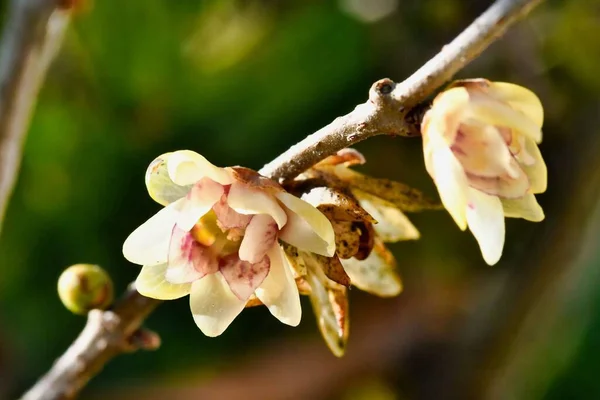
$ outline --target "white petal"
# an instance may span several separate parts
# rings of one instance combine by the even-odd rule
[[[490,95],[499,100],[508,102],[512,108],[521,112],[533,121],[537,126],[541,127],[543,123],[544,115],[542,104],[538,97],[530,90],[518,85],[502,82],[493,82],[490,84],[489,91]]]
[[[513,129],[530,138],[537,143],[541,142],[542,138],[541,128],[532,120],[522,113],[513,109],[506,104],[498,101],[493,101],[483,97],[479,97],[475,100],[470,102],[468,106],[467,113],[468,117],[489,124]]]
[[[205,177],[209,178],[223,185],[227,185],[232,183],[233,179],[228,171],[223,168],[216,167],[205,158],[199,154],[189,150],[182,150],[171,153],[167,165],[169,175],[172,181],[178,185],[183,186],[193,184]]]
[[[467,193],[468,185],[466,175],[462,167],[452,152],[449,147],[440,147],[431,154],[431,166],[435,183],[438,189],[441,201],[461,230],[466,229],[467,221],[466,222]]]
[[[190,305],[194,320],[197,325],[205,335],[212,337],[222,334],[225,330],[240,313],[244,309],[246,302],[239,299],[233,294],[221,273],[217,272],[206,276],[192,284],[190,296]]]
[[[545,217],[543,210],[538,203],[534,195],[528,192],[523,198],[510,200],[506,199],[501,200],[505,216],[507,217],[522,218],[530,221],[537,222],[542,221]]]
[[[270,215],[264,214],[260,214],[254,216],[246,228],[238,253],[240,259],[252,263],[256,263],[263,259],[267,252],[273,245],[276,241],[278,232],[276,223]]]
[[[537,144],[532,140],[528,138],[525,138],[525,150],[534,161],[531,165],[525,165],[521,164],[522,169],[524,170],[529,179],[530,185],[530,192],[536,194],[545,192],[547,188],[547,168]]]
[[[167,263],[156,265],[143,267],[135,282],[136,290],[141,294],[147,297],[163,300],[171,300],[180,298],[189,294],[190,292],[191,284],[174,284],[169,282],[165,279],[165,275],[167,268]]]
[[[335,234],[332,225],[325,215],[313,206],[297,197],[285,192],[276,193],[277,198],[292,212],[288,214],[288,222],[280,234],[281,239],[303,250],[330,257],[334,255],[336,250],[335,239]]]
[[[254,294],[265,304],[273,316],[279,319],[281,322],[291,326],[297,326],[301,319],[301,307],[298,289],[292,273],[292,270],[283,251],[280,246],[276,243],[271,249],[268,254],[271,261],[270,271],[266,278]]]
[[[286,224],[287,218],[286,213],[273,197],[266,192],[261,190],[250,188],[246,185],[239,183],[233,183],[227,198],[228,205],[237,212],[244,215],[263,214],[267,214],[274,218],[280,230]]]
[[[179,200],[161,210],[130,234],[123,244],[123,253],[125,258],[130,262],[141,265],[155,265],[163,263],[167,261],[170,240],[173,227],[175,224],[179,215],[179,209],[183,200]]]
[[[402,212],[392,204],[374,196],[368,194],[359,190],[353,190],[352,192],[359,201],[361,207],[371,215],[377,222],[373,227],[377,235],[385,242],[395,242],[403,240],[417,240],[420,236],[418,230]]]
[[[381,297],[389,297],[398,295],[402,290],[402,283],[396,267],[396,262],[394,257],[390,251],[380,242],[376,242],[370,255],[364,260],[358,260],[354,258],[340,260],[351,280],[353,285],[364,291],[368,292]]]
[[[190,231],[199,220],[203,216],[219,201],[225,190],[222,185],[208,178],[203,178],[195,184],[182,203],[181,212],[177,222],[178,227],[185,231]]]
[[[497,197],[486,194],[475,189],[469,188],[469,206],[467,210],[467,219],[469,228],[478,242],[484,259],[488,265],[493,265],[498,262],[501,256],[504,244],[505,236],[505,231],[504,214],[501,201]]]

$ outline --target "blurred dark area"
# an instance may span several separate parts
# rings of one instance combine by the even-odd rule
[[[60,271],[74,263],[95,263],[107,268],[120,291],[138,274],[138,267],[125,262],[120,249],[127,235],[160,208],[145,193],[144,170],[157,155],[177,149],[194,149],[219,166],[241,165],[257,169],[312,132],[366,100],[371,83],[386,76],[400,82],[449,42],[492,2],[473,0],[341,0],[337,1],[193,0],[135,2],[106,0],[90,3],[87,11],[77,15],[42,90],[29,133],[20,176],[0,239],[0,398],[14,399],[45,372],[76,336],[86,321],[66,311],[55,292]],[[600,1],[546,1],[457,76],[514,82],[536,92],[545,106],[544,141],[540,147],[549,168],[549,190],[538,198],[547,216],[540,224],[507,219],[507,239],[503,258],[497,266],[486,267],[472,234],[461,233],[445,211],[408,215],[421,232],[421,240],[393,245],[406,290],[396,299],[379,299],[353,289],[351,293],[351,335],[345,358],[334,358],[320,337],[308,301],[300,328],[284,327],[263,308],[247,309],[220,338],[206,338],[194,325],[186,298],[161,305],[146,323],[162,336],[162,347],[156,351],[117,357],[81,394],[86,399],[400,399],[592,399],[600,396],[600,240]],[[420,139],[377,137],[356,146],[369,160],[361,170],[372,175],[400,180],[435,196],[436,191],[424,168]],[[0,4],[2,18],[7,1]]]

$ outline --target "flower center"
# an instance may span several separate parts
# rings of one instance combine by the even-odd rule
[[[205,247],[209,247],[217,254],[224,256],[238,252],[241,242],[243,236],[243,232],[238,232],[239,228],[234,228],[236,232],[229,232],[233,229],[228,230],[222,229],[219,223],[215,212],[212,209],[199,220],[190,232],[194,240]]]

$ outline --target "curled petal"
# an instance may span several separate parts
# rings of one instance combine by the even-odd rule
[[[273,316],[280,320],[281,322],[291,326],[297,326],[301,319],[301,307],[298,289],[289,264],[282,250],[278,244],[274,244],[268,252],[268,257],[271,261],[271,265],[269,273],[261,285],[256,290],[255,294],[267,307]]]
[[[215,213],[218,220],[218,225],[224,230],[235,229],[233,228],[245,229],[249,223],[252,218],[252,215],[244,215],[237,212],[230,207],[227,202],[227,195],[223,195],[220,200],[213,206],[213,210]]]
[[[525,138],[525,149],[526,151],[533,161],[528,165],[521,164],[521,168],[524,170],[529,180],[531,193],[537,194],[545,192],[547,188],[547,168],[537,144],[532,140],[528,138]]]
[[[154,160],[147,169],[145,177],[145,181],[148,192],[151,198],[161,205],[165,206],[181,198],[185,197],[191,188],[190,186],[180,186],[174,183],[169,176],[167,168],[167,161],[172,153],[165,153]]]
[[[237,212],[244,215],[267,214],[271,216],[276,222],[280,230],[286,224],[287,220],[286,213],[273,197],[264,191],[257,189],[250,188],[243,184],[235,183],[231,185],[227,200],[229,206]]]
[[[443,140],[446,145],[450,145],[455,141],[455,137],[462,119],[464,115],[464,111],[469,102],[469,95],[466,89],[461,87],[455,87],[438,94],[434,100],[433,106],[426,114],[423,121],[422,128],[423,136],[430,136],[435,135],[439,139]]]
[[[165,277],[170,283],[187,283],[192,282],[218,270],[218,264],[210,249],[201,245],[193,238],[191,234],[175,226],[172,234],[169,251],[168,266]]]
[[[273,245],[276,241],[278,232],[276,222],[270,215],[264,214],[258,214],[253,217],[247,227],[239,249],[239,258],[250,263],[256,263],[263,259],[267,252]]]
[[[165,263],[167,260],[171,233],[179,215],[179,210],[183,200],[179,200],[161,210],[134,231],[129,236],[125,241],[122,250],[125,258],[129,261],[136,264],[150,266]]]
[[[491,82],[488,89],[491,96],[498,100],[506,102],[514,109],[521,112],[534,122],[540,128],[543,124],[544,114],[541,102],[537,96],[530,90],[518,85],[502,82]]]
[[[240,260],[236,253],[220,260],[219,264],[219,268],[228,285],[231,290],[240,300],[247,301],[250,297],[265,279],[269,272],[270,268],[270,259],[266,255],[259,263],[250,263],[246,261]]]
[[[466,175],[462,167],[452,152],[449,147],[440,147],[431,154],[431,166],[433,177],[443,204],[459,227],[462,230],[466,229],[467,223],[466,218],[467,196],[468,183]]]
[[[335,254],[335,236],[333,228],[328,219],[318,210],[308,203],[286,192],[282,192],[275,195],[291,212],[288,213],[288,221],[284,228],[280,233],[280,238],[285,241],[303,250],[330,257]]]
[[[467,174],[468,181],[470,186],[489,195],[498,196],[502,198],[511,199],[519,198],[525,195],[530,188],[530,183],[526,174],[517,163],[516,161],[512,160],[514,169],[519,172],[514,179],[506,175],[495,177],[483,177],[470,174]]]
[[[493,265],[497,263],[501,256],[504,244],[505,236],[504,212],[499,197],[489,195],[474,189],[469,189],[469,206],[467,212],[467,219],[469,228],[477,240],[479,244],[485,262],[489,265]]]
[[[180,215],[177,222],[178,227],[185,231],[190,231],[199,220],[203,216],[219,201],[224,192],[223,186],[216,182],[208,178],[202,178],[191,189],[182,205]]]
[[[165,275],[167,268],[167,263],[156,265],[143,267],[135,282],[135,286],[137,291],[144,296],[162,300],[171,300],[183,297],[189,294],[191,286],[189,283],[181,284],[173,284],[165,279]]]
[[[218,272],[213,274],[207,275],[191,284],[190,303],[191,310],[195,322],[202,332],[206,335],[211,337],[220,336],[235,318],[245,308],[246,300],[240,300],[231,290],[225,279],[221,273]]]
[[[385,242],[395,242],[403,240],[414,240],[419,239],[420,235],[418,230],[402,212],[392,204],[386,201],[359,190],[353,190],[361,205],[377,222],[373,227],[378,236]]]
[[[360,289],[381,297],[389,297],[398,295],[402,290],[402,283],[397,271],[395,258],[380,240],[376,241],[372,253],[364,260],[358,260],[354,258],[341,261],[346,271],[352,280],[352,284]]]
[[[180,150],[172,153],[169,158],[167,165],[169,175],[172,181],[180,186],[191,185],[205,177],[210,179],[223,185],[227,185],[232,183],[233,179],[227,170],[215,166],[199,154],[189,150]]]
[[[519,199],[501,199],[505,217],[521,218],[535,222],[541,222],[545,217],[543,210],[538,203],[534,195],[530,193]]]

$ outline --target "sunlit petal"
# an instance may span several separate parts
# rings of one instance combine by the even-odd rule
[[[288,215],[288,222],[280,234],[281,239],[303,250],[309,251],[326,256],[332,256],[335,252],[335,234],[332,226],[328,219],[318,209],[306,202],[286,192],[282,192],[275,195],[291,212]]]
[[[537,222],[542,221],[545,217],[543,210],[537,201],[534,195],[529,193],[519,199],[503,199],[501,200],[505,216],[507,217],[522,218],[530,221]]]
[[[172,181],[181,186],[190,185],[195,183],[205,177],[209,178],[223,185],[227,185],[233,183],[233,178],[227,170],[215,166],[199,154],[189,150],[180,150],[172,153],[169,158],[167,165],[169,175]]]
[[[261,190],[250,188],[244,184],[234,183],[231,186],[227,199],[229,206],[237,212],[244,215],[261,214],[268,214],[275,220],[280,230],[286,224],[287,218],[286,213],[273,197],[266,192]]]
[[[160,204],[165,206],[181,198],[185,197],[191,188],[190,186],[180,186],[174,183],[169,176],[167,168],[167,161],[172,153],[165,153],[154,160],[147,169],[145,177],[145,181],[148,192],[151,198]]]
[[[144,266],[138,276],[135,282],[136,290],[141,294],[147,297],[163,300],[171,300],[180,298],[189,294],[191,286],[189,283],[183,284],[174,284],[165,280],[165,275],[167,268],[167,263],[149,266]]]
[[[208,275],[199,280],[195,281],[191,286],[190,301],[190,305],[194,320],[197,325],[205,335],[212,337],[222,334],[225,330],[245,307],[246,301],[238,298],[230,289],[224,277],[220,272]]]
[[[172,235],[169,249],[168,266],[165,277],[170,283],[189,283],[201,278],[207,274],[213,273],[218,270],[218,263],[209,248],[203,246],[194,239],[191,234],[175,226]]]
[[[185,231],[190,231],[200,218],[206,214],[220,199],[224,192],[223,186],[216,182],[208,178],[203,178],[196,183],[186,197],[181,208],[181,212],[177,221],[178,227]]]
[[[299,294],[292,272],[291,266],[288,264],[287,259],[279,245],[275,244],[271,248],[268,253],[271,263],[271,267],[269,273],[264,281],[256,290],[256,295],[268,308],[271,314],[287,325],[297,326],[301,319],[301,308]]]
[[[269,257],[265,257],[257,263],[250,263],[246,261],[240,260],[236,253],[220,260],[219,265],[219,269],[233,293],[241,300],[247,301],[254,292],[262,283],[268,274],[270,269],[270,261]]]
[[[547,188],[547,167],[543,159],[540,151],[536,143],[534,143],[532,139],[525,138],[525,149],[529,155],[534,160],[531,165],[525,165],[521,164],[522,169],[524,170],[529,179],[530,185],[530,192],[536,194],[545,192]]]
[[[467,223],[466,219],[467,197],[468,184],[466,175],[462,167],[450,149],[446,147],[441,147],[432,154],[431,160],[431,164],[434,175],[433,177],[443,204],[459,227],[462,230],[466,229]]]
[[[264,214],[258,214],[253,217],[247,227],[239,249],[239,258],[250,263],[256,263],[263,259],[269,249],[272,247],[276,240],[278,231],[276,222],[270,215]]]
[[[502,204],[499,199],[495,196],[488,195],[475,189],[469,189],[469,206],[467,212],[467,219],[469,228],[475,237],[479,244],[483,257],[487,264],[492,265],[498,262],[501,256],[504,244],[505,236],[505,229],[504,214]]]
[[[540,127],[543,125],[544,113],[541,102],[537,96],[530,90],[521,86],[510,83],[500,82],[491,82],[489,88],[489,94],[499,100],[508,102],[512,108],[521,112],[533,121],[536,125]]]
[[[179,200],[161,210],[134,231],[129,236],[125,241],[122,250],[125,258],[130,262],[141,265],[155,265],[163,263],[167,261],[171,233],[179,215],[179,209],[183,200]]]

